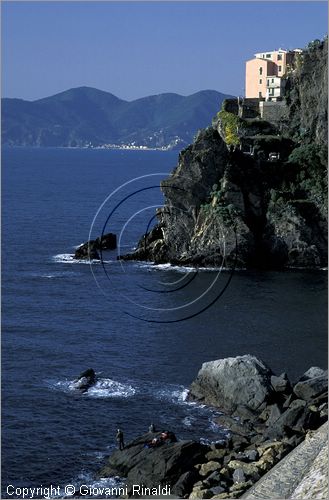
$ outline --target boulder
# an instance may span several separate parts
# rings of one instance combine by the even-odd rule
[[[239,451],[243,451],[250,443],[250,442],[246,437],[235,434],[232,434],[229,439],[229,446],[231,450]]]
[[[281,416],[282,412],[277,404],[274,404],[269,407],[270,410],[268,419],[266,423],[267,426],[269,427],[273,425],[279,418]]]
[[[296,399],[296,396],[292,393],[291,393],[284,402],[283,404],[283,408],[288,408],[294,399]]]
[[[271,378],[271,383],[273,388],[275,392],[280,393],[285,393],[287,394],[291,392],[291,386],[290,382],[286,373],[283,373],[279,376],[272,375]]]
[[[247,489],[251,487],[253,484],[254,483],[250,480],[247,481],[233,484],[230,488],[230,492],[234,492],[235,494],[239,496],[238,494],[243,492]]]
[[[213,497],[213,493],[208,489],[207,489],[202,486],[195,486],[192,491],[189,497],[189,499],[208,499]]]
[[[222,479],[224,479],[226,481],[230,481],[231,477],[231,474],[229,468],[226,466],[219,470]]]
[[[269,449],[265,450],[260,458],[255,464],[261,470],[266,471],[270,469],[274,464],[276,461],[276,456],[275,452],[273,448],[267,448]]]
[[[199,474],[202,476],[207,476],[211,473],[220,469],[221,465],[216,461],[210,461],[203,464],[202,465],[199,471]]]
[[[230,414],[239,415],[239,407],[245,407],[249,410],[256,412],[263,403],[268,400],[273,391],[271,384],[271,380],[272,372],[265,364],[254,356],[250,355],[245,355],[232,358],[226,358],[204,363],[196,379],[190,387],[189,398],[201,401],[217,407]]]
[[[246,481],[246,479],[245,474],[242,468],[237,468],[236,470],[235,468],[233,475],[233,479],[234,483],[242,483]]]
[[[244,454],[246,457],[248,461],[252,462],[257,460],[259,456],[259,455],[258,451],[254,449],[249,449],[251,450],[245,450]]]
[[[261,457],[268,449],[273,449],[275,454],[283,453],[290,446],[285,443],[280,441],[267,441],[258,446],[258,452]]]
[[[310,367],[301,377],[298,381],[299,382],[300,382],[317,377],[322,376],[326,374],[326,371],[318,367]]]
[[[253,429],[252,424],[246,421],[242,424],[235,418],[231,417],[227,415],[221,415],[218,417],[216,417],[215,422],[221,426],[221,427],[229,430],[233,433],[245,437],[249,437],[253,433]]]
[[[311,378],[307,378],[299,382],[294,386],[293,390],[296,396],[301,399],[308,401],[318,396],[324,392],[328,391],[328,375],[329,374],[325,373],[321,375]]]
[[[220,472],[217,470],[216,470],[209,475],[206,480],[203,481],[203,483],[206,487],[211,488],[217,485],[219,485],[222,480],[222,478]]]
[[[192,471],[196,464],[205,462],[205,455],[209,451],[209,447],[193,441],[177,441],[173,433],[171,439],[157,446],[150,446],[150,441],[155,437],[160,437],[161,433],[147,433],[126,445],[122,451],[117,450],[109,457],[107,465],[100,472],[100,476],[105,477],[116,475],[126,477],[128,492],[131,490],[131,485],[136,484],[142,484],[146,487],[168,486],[175,487],[182,491],[185,484],[188,491],[190,488],[190,482],[191,476],[186,476],[182,477],[187,471]]]
[[[236,469],[242,470],[245,475],[249,476],[253,476],[258,474],[258,466],[253,463],[248,463],[237,460],[233,460],[228,463],[228,467],[229,469],[238,470]]]
[[[175,484],[171,489],[171,494],[176,496],[180,498],[187,494],[190,494],[192,490],[194,484],[198,476],[196,471],[195,470],[191,470],[184,473],[183,473]]]
[[[290,435],[297,430],[301,431],[303,428],[309,412],[308,408],[306,406],[306,402],[300,399],[295,399],[291,404],[287,410],[281,415],[273,425],[265,434],[266,437],[272,439],[279,439],[285,436]]]
[[[220,486],[212,487],[210,490],[211,492],[214,496],[217,495],[221,494],[225,492],[225,488],[219,485]]]
[[[228,451],[226,449],[222,448],[223,449],[215,449],[208,452],[206,456],[207,460],[210,460],[221,461]]]

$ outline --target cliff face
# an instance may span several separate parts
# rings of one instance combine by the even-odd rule
[[[328,138],[328,118],[327,109],[328,69],[327,65],[328,51],[328,39],[321,42],[317,41],[311,43],[308,48],[302,55],[293,74],[289,77],[287,89],[288,93],[287,98],[287,102],[289,106],[289,121],[285,124],[288,133],[294,137],[296,141],[311,142],[321,146],[326,146]]]
[[[199,132],[193,144],[180,153],[178,165],[168,178],[160,184],[166,200],[163,208],[157,212],[158,224],[146,237],[142,238],[136,252],[124,258],[206,266],[215,265],[267,268],[281,268],[287,266],[310,267],[327,265],[326,171],[327,141],[326,135],[327,99],[326,72],[327,62],[327,42],[315,46],[305,52],[302,60],[288,82],[289,92],[287,100],[289,119],[275,126],[259,119],[244,120],[225,108],[218,114],[211,127]],[[243,152],[249,141],[252,145],[253,155]],[[276,154],[273,160],[271,152]]]

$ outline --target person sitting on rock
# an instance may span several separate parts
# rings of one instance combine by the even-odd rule
[[[156,432],[156,431],[154,423],[151,423],[149,427],[149,432],[153,433]]]
[[[161,443],[162,445],[161,438],[157,437],[156,437],[152,439],[151,444],[152,447],[156,447],[160,445]]]
[[[124,448],[124,438],[123,433],[120,428],[117,431],[116,438],[118,445],[119,450],[123,450]]]

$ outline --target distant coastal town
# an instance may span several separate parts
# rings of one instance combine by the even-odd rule
[[[82,148],[99,149],[111,149],[128,150],[151,151],[169,151],[174,149],[183,147],[185,143],[180,137],[176,137],[176,138],[166,145],[159,147],[151,147],[146,145],[136,144],[135,141],[130,143],[124,144],[115,144],[109,143],[95,146],[90,142],[85,144]]]

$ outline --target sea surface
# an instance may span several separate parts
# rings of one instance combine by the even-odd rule
[[[187,390],[204,361],[250,353],[260,357],[278,374],[284,371],[295,381],[310,365],[325,367],[327,362],[326,291],[326,271],[255,272],[223,270],[202,271],[141,263],[116,261],[117,251],[103,252],[101,262],[89,264],[72,259],[75,247],[89,238],[111,231],[120,236],[120,254],[130,251],[154,220],[155,210],[164,202],[158,184],[177,163],[178,152],[56,149],[4,149],[2,156],[2,259],[3,264],[2,353],[2,485],[4,498],[7,486],[26,487],[73,484],[99,484],[96,474],[115,446],[116,428],[121,427],[127,441],[146,431],[151,422],[161,429],[172,429],[179,438],[190,438],[207,442],[220,440],[227,432],[213,423],[217,411],[186,401]],[[82,395],[71,386],[78,374],[90,366],[98,373],[97,385]]]

